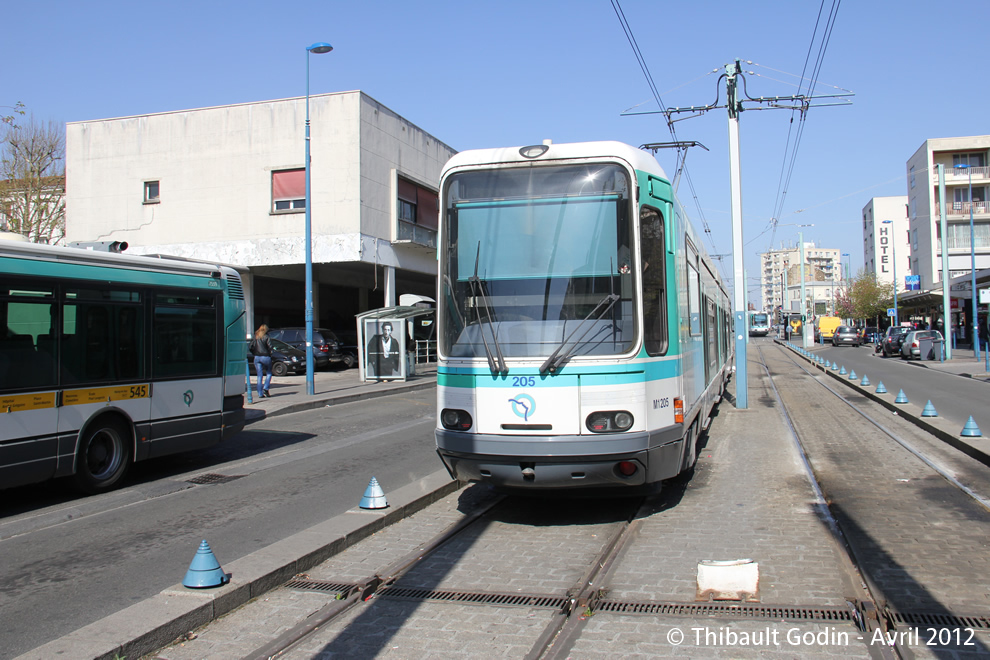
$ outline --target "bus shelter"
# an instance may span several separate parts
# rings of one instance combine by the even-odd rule
[[[373,310],[356,315],[360,377],[361,381],[405,380],[414,375],[418,345],[423,342],[428,348],[434,340],[435,326],[435,309],[421,306],[396,306]]]

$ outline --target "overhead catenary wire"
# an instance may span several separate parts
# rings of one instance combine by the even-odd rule
[[[678,140],[673,122],[662,99],[646,61],[623,11],[619,0],[610,0],[614,11],[639,65],[646,79],[654,99],[667,119],[668,129],[674,141]],[[675,176],[683,175],[687,181],[695,203],[703,229],[714,251],[716,250],[713,234],[705,216],[686,165],[686,148],[678,148],[675,163]],[[728,275],[723,271],[723,277]]]

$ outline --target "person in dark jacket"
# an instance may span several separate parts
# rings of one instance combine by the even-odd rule
[[[262,324],[257,330],[249,346],[249,352],[253,357],[257,378],[257,389],[259,398],[270,397],[269,388],[272,376],[272,358],[273,348],[270,339],[267,334],[269,329],[266,324]]]

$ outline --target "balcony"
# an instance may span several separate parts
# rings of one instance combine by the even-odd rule
[[[974,183],[979,180],[983,181],[990,178],[990,167],[985,166],[956,169],[950,164],[944,164],[945,180],[947,184],[969,183],[971,173]],[[937,169],[933,164],[931,171],[933,184],[937,185],[939,184]]]
[[[973,202],[951,202],[946,205],[947,209],[947,218],[957,219],[969,217],[971,206],[974,217],[990,212],[990,202],[982,201],[977,201]],[[940,206],[937,202],[935,205],[935,215],[939,218],[941,211]],[[976,169],[984,169],[982,168],[973,168]]]

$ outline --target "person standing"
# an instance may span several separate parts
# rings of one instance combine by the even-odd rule
[[[249,346],[249,351],[253,357],[257,378],[257,390],[259,398],[270,397],[269,388],[272,376],[272,354],[273,350],[271,340],[267,334],[269,329],[266,324],[262,324],[257,330]]]

